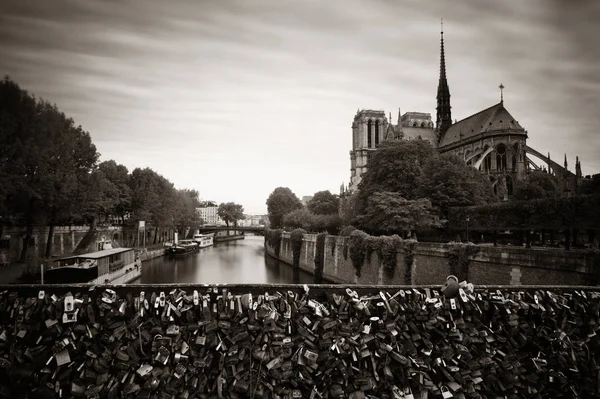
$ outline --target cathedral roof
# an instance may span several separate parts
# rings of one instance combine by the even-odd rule
[[[504,108],[503,101],[493,106],[468,117],[451,125],[443,136],[438,147],[441,147],[482,134],[486,133],[508,131],[520,131],[524,132],[524,130],[510,113]]]
[[[404,134],[404,139],[408,140],[420,138],[428,141],[435,147],[437,140],[437,135],[436,130],[432,128],[410,127],[402,127],[402,131]]]

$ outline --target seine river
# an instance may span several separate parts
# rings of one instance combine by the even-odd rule
[[[214,246],[202,249],[198,252],[178,257],[162,257],[143,262],[142,277],[133,283],[149,284],[172,283],[206,284],[227,283],[234,284],[297,283],[301,284],[313,282],[313,275],[300,271],[294,272],[291,266],[265,255],[264,244],[264,237],[258,236],[247,236],[242,240],[219,243]]]

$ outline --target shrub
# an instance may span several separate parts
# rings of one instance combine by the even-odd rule
[[[468,279],[469,265],[470,259],[479,252],[479,248],[475,245],[471,243],[465,243],[452,242],[445,245],[448,250],[448,254],[450,270],[450,274],[456,276],[460,282]]]
[[[322,282],[324,265],[324,255],[325,241],[327,234],[325,233],[319,233],[316,238],[316,248],[314,262],[315,263],[314,282],[319,285]]]
[[[348,225],[350,226],[346,226],[341,229],[339,235],[343,237],[349,237],[353,231],[357,230],[354,226]]]
[[[277,257],[279,257],[280,253],[281,243],[283,230],[281,229],[276,229],[274,230],[269,229],[265,230],[265,238],[267,242],[267,244],[273,248],[274,248],[276,258]]]
[[[299,263],[303,237],[306,232],[304,229],[299,228],[294,230],[293,230],[290,236],[293,258],[293,268],[299,268]]]
[[[349,248],[349,254],[356,272],[356,276],[359,277],[361,276],[361,271],[365,258],[365,250],[364,241],[369,237],[364,231],[357,230],[352,232],[349,238],[348,246]]]
[[[416,246],[417,240],[405,240],[403,243],[405,268],[404,281],[405,284],[410,285],[412,281],[412,266],[414,258],[414,249]]]

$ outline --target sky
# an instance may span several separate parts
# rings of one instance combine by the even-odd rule
[[[447,72],[451,95],[452,117],[459,120],[499,102],[499,83],[504,83],[504,105],[529,133],[528,145],[562,163],[565,153],[572,171],[578,154],[584,175],[600,173],[600,46],[594,43],[600,35],[600,1],[592,0],[419,1],[415,0],[181,0],[170,2],[162,0],[2,0],[0,7],[0,71],[32,94],[52,102],[89,132],[103,160],[113,159],[130,169],[150,167],[180,188],[196,188],[203,199],[242,204],[248,214],[266,214],[266,199],[277,186],[289,187],[299,198],[326,189],[338,194],[341,183],[350,181],[351,124],[357,109],[382,109],[396,121],[398,110],[435,113],[439,67],[440,21],[443,17]]]

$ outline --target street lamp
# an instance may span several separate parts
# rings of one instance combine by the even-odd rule
[[[466,218],[467,237],[467,242],[469,242],[469,226],[470,218],[468,215]]]

